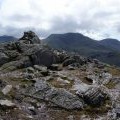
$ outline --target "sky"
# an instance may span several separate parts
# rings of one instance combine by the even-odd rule
[[[25,31],[31,30],[35,32],[40,36],[38,37],[44,38],[48,36],[53,33],[61,33],[74,32],[78,32],[97,40],[100,40],[106,38],[114,38],[120,40],[120,0],[0,0],[0,35],[11,35],[16,37],[20,37],[23,33]]]

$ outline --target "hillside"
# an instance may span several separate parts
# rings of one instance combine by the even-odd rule
[[[106,64],[94,59],[90,59],[74,53],[70,53],[50,48],[45,45],[41,44],[41,41],[35,33],[30,31],[24,33],[24,35],[19,40],[8,43],[0,44],[0,109],[0,119],[3,120],[91,120],[119,120],[120,110],[120,76],[120,69]],[[97,42],[93,41],[93,45]]]
[[[43,43],[45,43],[49,45],[49,46],[57,49],[64,50],[71,52],[76,52],[80,54],[81,55],[86,56],[91,58],[95,58],[100,60],[106,63],[113,65],[113,64],[119,66],[120,66],[120,54],[119,47],[118,47],[120,43],[118,44],[115,43],[114,45],[111,41],[111,45],[107,45],[108,42],[105,40],[99,42],[83,35],[78,33],[67,33],[65,34],[53,34],[48,37],[44,40],[43,39]],[[114,40],[112,41],[116,41],[117,40]],[[117,45],[117,49],[116,47],[115,49],[116,46]],[[118,40],[117,42],[119,42]]]

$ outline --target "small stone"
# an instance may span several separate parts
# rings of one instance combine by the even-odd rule
[[[4,95],[8,94],[11,90],[12,89],[12,85],[9,85],[5,86],[5,87],[2,91]]]
[[[12,108],[16,107],[16,105],[10,101],[8,100],[0,100],[0,106],[1,106],[6,109],[9,108],[7,109]]]
[[[48,76],[49,75],[49,71],[47,70],[45,71],[41,71],[41,74],[44,76]]]
[[[47,69],[48,68],[44,66],[34,65],[34,68],[39,71],[46,71]]]
[[[51,70],[56,71],[60,70],[60,66],[57,64],[53,64],[48,68]]]
[[[28,73],[34,73],[34,68],[30,67],[28,67],[27,70]]]
[[[74,120],[74,116],[72,115],[70,115],[66,118],[68,118],[68,120]]]
[[[69,65],[67,69],[70,70],[75,70],[75,67],[74,67],[70,65]]]
[[[30,111],[32,115],[36,115],[35,107],[33,106],[27,108],[30,110]]]

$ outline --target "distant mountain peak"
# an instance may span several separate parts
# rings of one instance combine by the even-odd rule
[[[100,59],[98,60],[111,64],[115,64],[120,66],[120,41],[119,41],[115,39],[109,38],[99,41],[97,41],[84,35],[80,33],[65,33],[63,34],[53,34],[46,38],[43,42],[56,49],[65,50],[71,52],[76,52],[84,56]]]
[[[4,35],[3,35],[1,36],[0,37],[0,43],[3,42],[8,42],[13,41],[18,39],[12,36]]]

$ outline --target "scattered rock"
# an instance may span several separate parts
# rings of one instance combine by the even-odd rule
[[[34,73],[35,71],[33,67],[29,67],[26,69],[28,73]]]
[[[75,62],[75,60],[73,59],[67,59],[63,62],[63,66],[67,66]]]
[[[59,64],[53,64],[48,68],[51,70],[56,71],[61,70]]]
[[[11,90],[12,89],[12,85],[6,85],[4,89],[3,88],[2,92],[4,95],[8,94]]]
[[[4,109],[11,109],[16,107],[16,105],[15,104],[8,100],[0,100],[0,106]]]
[[[39,71],[47,71],[47,67],[44,66],[34,65],[34,68]]]
[[[49,71],[47,70],[45,71],[41,71],[41,74],[44,76],[48,76],[49,75]]]
[[[58,77],[57,80],[59,82],[64,85],[69,84],[70,84],[70,81],[62,79],[63,78]]]
[[[9,57],[3,53],[1,51],[0,54],[0,66],[8,62],[9,62]]]
[[[4,82],[6,81],[0,80],[0,89],[3,89],[6,85],[8,83]]]
[[[75,70],[75,67],[71,66],[73,65],[68,65],[68,68],[66,69],[71,70]]]

